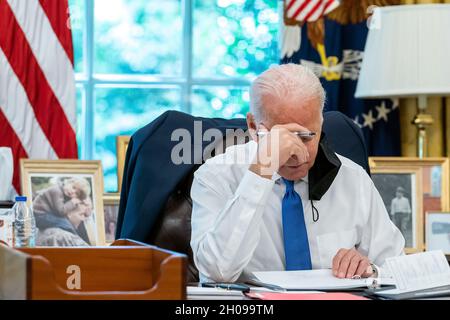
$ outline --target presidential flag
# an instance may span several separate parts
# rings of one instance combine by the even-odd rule
[[[397,0],[342,0],[332,10],[319,15],[314,15],[315,20],[292,21],[291,16],[293,10],[289,11],[291,0],[284,0],[284,21],[282,51],[282,63],[294,63],[301,64],[313,70],[320,79],[327,93],[326,111],[337,110],[342,112],[354,120],[363,130],[370,156],[391,156],[400,155],[400,137],[398,100],[356,99],[354,96],[361,66],[364,56],[364,48],[369,29],[367,20],[375,6],[397,4]],[[318,5],[327,1],[313,0],[304,0],[300,2]]]
[[[16,192],[20,192],[19,162],[21,158],[46,159],[77,158],[77,150],[75,130],[76,124],[75,85],[73,59],[73,48],[69,17],[68,0],[0,0],[0,146],[9,147],[13,150],[14,164],[14,172],[13,185]]]

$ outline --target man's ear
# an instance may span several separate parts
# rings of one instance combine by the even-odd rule
[[[254,141],[258,141],[257,132],[257,126],[254,115],[253,114],[249,112],[248,114],[247,112],[247,124],[250,135]]]

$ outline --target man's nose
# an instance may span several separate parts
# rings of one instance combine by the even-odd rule
[[[294,155],[289,159],[287,164],[290,165],[295,165],[300,164],[300,160],[298,159],[296,155]]]

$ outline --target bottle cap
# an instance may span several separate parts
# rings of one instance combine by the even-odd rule
[[[27,197],[23,196],[17,196],[15,199],[16,202],[25,202],[27,201]]]

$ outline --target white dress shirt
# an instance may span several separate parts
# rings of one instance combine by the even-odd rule
[[[250,171],[248,161],[230,161],[230,159],[253,159],[258,145],[253,141],[245,145],[232,146],[223,154],[210,159],[195,172],[191,195],[193,201],[191,245],[195,263],[200,273],[200,281],[246,281],[254,271],[276,271],[285,270],[285,259],[282,222],[282,200],[285,193],[285,185],[277,173],[269,180]],[[319,220],[314,223],[311,203],[308,191],[308,178],[303,179],[295,184],[295,189],[302,199],[307,230],[313,269],[331,268],[333,259],[339,249],[356,247],[358,251],[369,258],[372,263],[382,266],[386,258],[403,254],[405,240],[401,233],[391,221],[381,198],[368,174],[358,165],[346,158],[338,155],[342,165],[332,185],[320,201],[314,201],[314,206],[319,212]]]
[[[391,202],[391,214],[393,215],[398,212],[401,213],[409,213],[411,212],[411,208],[409,202],[409,200],[405,197],[397,198],[396,196]]]

